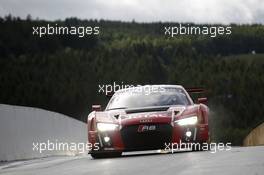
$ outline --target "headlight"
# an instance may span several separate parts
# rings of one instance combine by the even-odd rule
[[[97,123],[97,129],[100,131],[112,131],[118,128],[118,125],[117,124],[105,123]]]
[[[182,119],[175,121],[177,124],[182,126],[185,125],[192,125],[196,124],[198,120],[197,116],[193,116],[191,117],[190,117]]]

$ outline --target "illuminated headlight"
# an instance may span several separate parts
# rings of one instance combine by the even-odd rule
[[[184,134],[188,137],[191,137],[192,133],[191,131],[188,131]]]
[[[104,142],[109,142],[110,141],[110,137],[106,137],[108,136],[104,137]]]
[[[196,124],[198,120],[197,116],[193,116],[191,117],[190,117],[182,119],[175,121],[177,124],[182,126],[185,125],[192,125]]]
[[[103,132],[104,131],[112,131],[118,128],[118,125],[117,124],[105,123],[97,123],[97,128],[98,130]]]

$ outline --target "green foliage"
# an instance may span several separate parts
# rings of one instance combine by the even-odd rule
[[[99,103],[106,106],[107,98],[98,92],[98,84],[113,84],[114,81],[121,84],[180,84],[186,87],[201,86],[208,90],[209,105],[212,113],[210,121],[213,140],[226,142],[230,141],[237,145],[242,143],[242,139],[251,129],[264,120],[263,98],[264,94],[264,54],[264,27],[260,25],[243,26],[232,25],[232,35],[213,38],[206,36],[181,36],[173,38],[164,37],[163,28],[167,23],[156,23],[144,24],[113,21],[80,20],[75,18],[70,18],[63,21],[56,21],[52,22],[28,19],[23,20],[9,16],[0,19],[0,103],[39,107],[63,113],[84,121],[91,109],[90,105]],[[32,27],[49,24],[67,26],[100,26],[100,35],[95,37],[88,36],[80,39],[76,36],[48,36],[40,38],[32,35]]]

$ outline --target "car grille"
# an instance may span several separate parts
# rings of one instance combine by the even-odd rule
[[[129,151],[142,150],[165,149],[165,143],[170,143],[172,139],[172,126],[168,124],[155,124],[155,125],[156,129],[150,131],[138,132],[138,129],[140,125],[134,125],[126,126],[121,129],[121,134],[122,138],[125,148],[125,150]],[[148,126],[152,125],[153,126],[154,124],[149,124],[151,125],[146,125]]]

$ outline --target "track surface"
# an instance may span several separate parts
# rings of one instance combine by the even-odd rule
[[[264,175],[264,146],[260,146],[258,147],[234,147],[229,151],[224,151],[213,153],[208,152],[210,151],[202,152],[180,152],[172,154],[151,153],[145,154],[138,154],[134,155],[130,153],[118,158],[98,159],[94,160],[90,156],[68,157],[53,157],[24,161],[14,162],[0,165],[0,174],[9,175],[22,175],[26,174],[39,175],[51,175],[55,174],[64,175],[76,175],[74,174],[90,175],[94,174],[99,175],[151,175],[155,174],[168,175],[214,175],[223,175],[227,174],[234,175]]]

